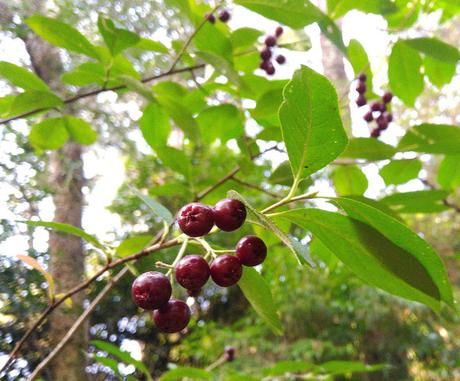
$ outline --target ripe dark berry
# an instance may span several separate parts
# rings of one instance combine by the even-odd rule
[[[230,346],[226,346],[224,352],[224,357],[227,362],[231,362],[234,361],[235,355],[235,348]]]
[[[280,26],[278,26],[275,31],[275,33],[276,37],[280,37],[283,33],[284,31],[282,27]]]
[[[268,47],[272,47],[276,45],[276,37],[274,36],[267,36],[265,40],[265,45]]]
[[[234,199],[225,199],[218,202],[213,209],[214,221],[217,227],[224,231],[230,232],[235,230],[239,228],[244,222],[246,218],[246,208],[242,202],[238,200]]]
[[[356,87],[356,91],[360,94],[364,94],[366,91],[366,87],[365,83],[361,82],[358,82],[357,86]]]
[[[213,24],[215,23],[216,19],[214,15],[215,14],[209,13],[205,15],[206,20]]]
[[[382,113],[386,111],[387,109],[386,105],[385,103],[381,103],[380,106],[380,110]]]
[[[378,129],[381,130],[385,130],[388,126],[388,122],[385,117],[381,115],[381,116],[378,117],[377,120]]]
[[[381,111],[381,104],[377,102],[373,102],[370,107],[373,112]]]
[[[214,223],[213,212],[211,208],[207,206],[200,203],[190,203],[181,209],[178,214],[177,221],[179,226],[183,233],[191,237],[197,237],[202,236],[208,233],[212,228]]]
[[[372,112],[367,112],[363,117],[364,120],[368,122],[370,122],[374,119],[373,118]]]
[[[259,67],[261,67],[259,68],[265,71],[267,71],[270,66],[273,66],[270,61],[262,61]]]
[[[388,123],[391,123],[393,121],[393,117],[392,113],[388,112],[387,111],[384,115]]]
[[[265,244],[261,239],[256,236],[245,236],[237,242],[236,250],[236,254],[241,263],[246,266],[256,266],[260,264],[265,260],[267,253],[267,248]]]
[[[261,57],[263,61],[267,61],[272,57],[272,53],[270,49],[271,48],[265,47],[260,53],[260,57]]]
[[[175,276],[178,283],[185,288],[191,290],[196,290],[201,288],[206,283],[209,278],[210,274],[210,269],[208,264],[204,258],[198,255],[189,255],[181,259],[177,265],[175,269]]]
[[[362,82],[366,82],[367,78],[367,75],[365,73],[361,73],[360,75],[359,73],[358,80]]]
[[[358,107],[361,107],[367,104],[367,101],[364,95],[360,94],[357,98],[356,101],[356,105],[357,103]]]
[[[229,21],[230,17],[230,13],[226,10],[225,10],[220,13],[219,18],[220,21],[225,23]]]
[[[171,296],[172,290],[171,285],[168,279],[164,274],[157,272],[147,272],[138,276],[133,282],[131,290],[132,299],[134,300],[135,304],[144,309],[151,310],[159,308],[167,303]]]
[[[197,289],[193,290],[194,289],[189,289],[188,288],[187,293],[190,297],[194,297],[195,298],[199,296],[201,292],[201,289]]]
[[[234,256],[228,255],[223,255],[218,257],[212,262],[210,267],[211,271],[211,276],[214,282],[218,285],[222,287],[230,287],[238,282],[242,275],[242,266],[238,258]]]
[[[278,55],[276,58],[276,62],[281,65],[285,63],[286,61],[286,59],[284,55]]]
[[[271,62],[268,62],[266,70],[265,69],[266,74],[270,75],[274,75],[276,70],[275,69],[275,68]]]
[[[388,91],[389,92],[385,92],[382,98],[383,102],[387,104],[388,103],[390,103],[393,97],[393,94],[392,93]]]
[[[157,310],[153,313],[154,322],[157,328],[161,331],[165,333],[173,333],[178,332],[182,330],[189,324],[190,318],[191,313],[189,307],[183,301],[172,299],[165,305],[161,308]]]
[[[372,130],[371,135],[371,137],[376,138],[378,138],[380,136],[381,132],[377,127],[376,129]]]

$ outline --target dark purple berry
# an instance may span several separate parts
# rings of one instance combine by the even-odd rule
[[[276,70],[275,69],[275,68],[271,62],[268,62],[266,70],[265,69],[266,74],[270,75],[274,75]]]
[[[157,328],[161,331],[165,333],[174,333],[179,332],[185,328],[188,324],[190,320],[191,313],[189,308],[185,302],[178,300],[172,299],[165,305],[161,308],[157,310],[153,313],[154,322]]]
[[[357,86],[356,87],[356,91],[360,94],[364,94],[366,91],[366,84],[362,82],[358,82]]]
[[[201,292],[201,289],[197,289],[193,290],[194,289],[189,289],[188,288],[187,293],[190,297],[194,297],[195,298],[199,296]]]
[[[365,73],[361,73],[360,75],[359,73],[358,80],[362,82],[366,82],[367,78],[367,75]]]
[[[284,31],[282,27],[280,26],[278,26],[275,31],[275,33],[276,37],[280,37],[283,33]]]
[[[200,289],[206,283],[209,278],[210,274],[210,269],[208,264],[204,258],[198,255],[189,255],[181,259],[177,265],[175,269],[175,276],[178,283],[185,288],[193,290]]]
[[[373,102],[370,107],[371,111],[375,112],[380,111],[381,111],[381,104],[377,102]]]
[[[261,57],[263,61],[267,61],[272,57],[272,53],[270,48],[266,47],[260,52],[260,57]]]
[[[230,13],[226,10],[225,10],[220,13],[219,18],[220,21],[225,23],[229,21],[230,17]]]
[[[276,62],[281,65],[285,63],[286,61],[286,59],[284,55],[278,55],[276,58]]]
[[[388,123],[391,123],[393,120],[393,114],[389,112],[387,112],[384,114],[386,119]]]
[[[374,119],[373,118],[372,112],[367,112],[363,117],[363,118],[366,122],[370,122]]]
[[[134,281],[131,288],[131,292],[132,298],[137,306],[147,310],[151,310],[159,308],[167,303],[171,296],[172,290],[169,280],[164,274],[157,272],[147,272],[138,276]]]
[[[393,97],[393,94],[392,93],[388,91],[389,92],[385,92],[382,98],[383,102],[386,104],[390,103]]]
[[[371,135],[371,137],[376,138],[378,138],[380,136],[381,132],[377,127],[376,129],[372,130]]]
[[[242,202],[238,200],[234,199],[225,199],[218,202],[213,209],[213,213],[214,221],[217,227],[224,231],[230,232],[235,230],[242,226],[246,218],[246,208]]]
[[[211,230],[214,224],[213,212],[211,208],[207,206],[200,203],[190,203],[181,209],[178,214],[177,221],[179,226],[183,233],[191,237],[197,237],[205,235]]]
[[[262,61],[259,66],[261,70],[267,71],[267,69],[271,66],[273,66],[270,61]]]
[[[267,36],[265,40],[265,45],[268,47],[272,47],[276,45],[276,37],[274,36]]]
[[[379,130],[385,130],[388,126],[388,122],[384,116],[382,115],[377,118],[377,125]]]
[[[206,20],[213,24],[216,22],[216,19],[213,13],[209,13],[205,15]]]
[[[380,110],[382,113],[386,111],[387,109],[386,104],[382,103],[380,105]]]
[[[234,361],[235,355],[235,348],[230,346],[226,346],[224,352],[224,357],[227,362],[231,362]]]
[[[211,276],[214,282],[218,285],[222,287],[229,287],[237,283],[240,279],[242,275],[242,266],[238,258],[234,256],[228,255],[223,255],[216,258],[211,264]]]
[[[261,239],[256,236],[246,236],[239,240],[236,246],[236,254],[241,263],[246,266],[256,266],[260,264],[265,260],[267,253],[267,248],[265,244]]]
[[[367,104],[367,101],[364,95],[362,94],[361,94],[357,97],[356,102],[357,106],[360,107],[361,107]]]

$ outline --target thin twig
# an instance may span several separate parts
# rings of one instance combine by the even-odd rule
[[[442,201],[444,205],[452,209],[457,213],[460,213],[460,205],[455,204],[457,203],[452,202],[447,198],[446,198],[442,200]],[[426,179],[421,179],[419,178],[420,181],[431,189],[434,190],[438,190],[438,188],[433,184]]]
[[[274,198],[279,198],[279,195],[270,191],[267,190],[260,186],[244,181],[240,179],[235,176],[234,176],[230,179],[248,188],[254,189],[261,192],[266,194]]]

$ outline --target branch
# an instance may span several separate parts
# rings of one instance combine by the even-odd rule
[[[456,213],[460,213],[460,205],[455,204],[457,203],[452,202],[447,198],[446,198],[442,200],[442,201],[444,205],[454,210]],[[428,187],[433,190],[437,190],[438,188],[428,180],[426,179],[420,179],[419,177],[419,179],[422,183]]]
[[[267,190],[260,186],[244,181],[240,179],[235,176],[234,175],[231,179],[236,182],[248,188],[257,190],[270,196],[271,197],[275,198],[279,198],[279,195],[270,191]]]

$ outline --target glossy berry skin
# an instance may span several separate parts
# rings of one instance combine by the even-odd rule
[[[165,305],[161,308],[157,310],[153,313],[154,322],[156,326],[161,332],[168,333],[174,333],[179,332],[185,328],[188,324],[190,320],[191,313],[189,308],[185,302],[178,300],[172,299]]]
[[[220,13],[219,18],[220,21],[225,23],[229,21],[230,17],[230,13],[226,10],[225,10]]]
[[[235,355],[235,348],[230,346],[226,346],[224,350],[224,357],[227,362],[231,362],[234,361]]]
[[[365,73],[361,73],[358,77],[358,80],[362,82],[366,82],[367,78],[367,75]]]
[[[276,37],[274,36],[267,36],[265,40],[265,45],[268,47],[272,47],[276,45]]]
[[[233,231],[241,227],[244,222],[246,218],[246,208],[242,202],[238,200],[234,199],[225,199],[218,202],[213,209],[213,213],[214,221],[217,227],[224,231],[228,232]]]
[[[246,236],[239,240],[236,246],[236,255],[242,264],[246,266],[256,266],[260,264],[265,260],[267,253],[267,248],[265,244],[261,239],[256,236],[250,236]]]
[[[381,116],[377,119],[378,130],[383,130],[387,129],[388,125],[388,122],[385,117]]]
[[[261,67],[259,68],[265,71],[267,71],[267,69],[271,66],[273,66],[270,61],[262,61],[259,67]]]
[[[199,296],[201,292],[201,289],[189,289],[188,288],[187,293],[190,297],[194,297],[195,298]]]
[[[228,255],[223,255],[216,258],[211,264],[211,276],[214,282],[218,285],[222,287],[229,287],[236,284],[240,279],[242,275],[242,266],[238,258],[234,256]]]
[[[263,61],[267,61],[272,57],[272,53],[270,49],[270,48],[265,47],[260,53],[260,57],[261,57]]]
[[[381,104],[377,102],[373,102],[375,103],[372,103],[370,107],[373,112],[381,111]]]
[[[360,94],[364,94],[366,91],[366,87],[365,83],[361,82],[358,82],[357,86],[356,87],[356,91]]]
[[[376,129],[372,130],[371,135],[371,137],[376,138],[378,138],[380,136],[381,132],[377,127]]]
[[[131,292],[132,298],[136,305],[147,310],[151,310],[159,308],[166,304],[171,297],[172,289],[168,278],[164,274],[157,272],[147,272],[138,276],[134,281],[131,288]]]
[[[183,233],[191,237],[198,237],[206,235],[212,228],[214,224],[213,212],[211,208],[207,206],[200,203],[191,203],[184,206],[179,212],[177,217],[177,221],[179,226]]]
[[[363,117],[363,118],[366,122],[370,122],[374,119],[373,118],[372,112],[367,112]]]
[[[390,103],[393,97],[393,94],[390,92],[385,92],[382,98],[383,102],[386,104]]]
[[[284,30],[281,26],[279,26],[275,29],[275,33],[276,37],[280,37],[283,34]]]
[[[181,259],[177,265],[175,269],[175,277],[178,283],[185,288],[189,290],[197,290],[202,288],[205,284],[209,278],[210,274],[210,269],[208,264],[204,258],[198,255],[189,255]]]
[[[205,15],[206,20],[213,24],[216,22],[216,18],[215,18],[214,14],[210,13]]]
[[[358,107],[361,107],[367,104],[367,101],[364,95],[360,94],[356,100],[356,103]]]
[[[270,76],[275,74],[276,71],[275,68],[271,62],[268,62],[268,64],[266,70],[265,69],[266,74],[270,75]]]
[[[278,55],[276,58],[276,62],[281,65],[285,63],[286,61],[286,59],[284,55]]]

